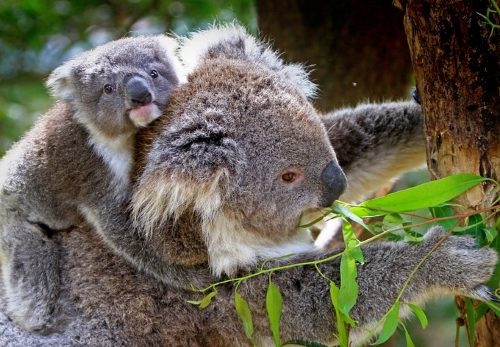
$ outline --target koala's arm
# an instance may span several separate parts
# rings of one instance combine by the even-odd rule
[[[162,252],[163,244],[145,236],[134,228],[130,217],[128,204],[124,202],[120,204],[115,201],[113,193],[104,189],[93,196],[89,196],[88,204],[80,206],[80,210],[98,233],[103,241],[117,254],[123,257],[138,269],[146,272],[164,283],[177,287],[203,287],[210,283],[210,273],[205,263],[191,266],[181,266],[170,261]],[[168,237],[170,230],[158,230],[160,237]]]
[[[394,302],[408,277],[422,259],[445,234],[440,227],[431,229],[423,242],[417,245],[387,242],[373,243],[363,248],[365,265],[358,265],[359,298],[350,314],[352,318],[358,322],[358,327],[351,330],[351,339],[354,346],[366,337],[366,331],[386,313]],[[437,292],[461,294],[483,300],[491,299],[491,293],[485,284],[491,276],[497,260],[497,253],[489,248],[476,249],[473,239],[453,236],[445,240],[441,245],[423,264],[410,281],[401,298],[401,303],[422,303]],[[299,339],[328,343],[332,343],[337,330],[327,281],[319,275],[314,267],[308,266],[273,273],[272,278],[283,294],[283,312],[281,320],[281,330],[282,340]],[[249,303],[253,315],[257,340],[270,339],[265,309],[265,294],[268,283],[268,276],[263,276],[242,283],[237,290]],[[321,271],[338,285],[340,276],[339,271],[339,259],[320,265]],[[228,305],[234,301],[220,298]],[[403,304],[400,312],[408,313]]]
[[[425,162],[425,140],[423,126],[423,117],[420,105],[414,102],[392,102],[379,104],[363,104],[356,107],[343,109],[324,115],[322,119],[340,164],[347,176],[349,185],[341,200],[352,201],[361,199],[378,188],[392,178],[396,177],[406,171],[422,166]]]

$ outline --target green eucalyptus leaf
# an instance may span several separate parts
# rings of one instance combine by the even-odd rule
[[[404,329],[405,337],[406,347],[415,347],[415,346],[409,333],[405,325],[403,323],[402,325]]]
[[[431,213],[431,215],[435,218],[451,217],[455,214],[454,210],[449,206],[447,205],[443,205],[445,206],[438,206],[430,207],[429,209]],[[458,221],[456,218],[453,218],[445,220],[437,221],[437,224],[443,227],[447,230],[456,225]]]
[[[476,321],[477,321],[488,311],[488,307],[484,302],[479,305],[480,306],[475,307],[476,317]]]
[[[270,280],[266,295],[266,306],[267,312],[275,346],[279,347],[281,346],[280,329],[280,322],[282,311],[282,296],[278,287]]]
[[[476,214],[469,216],[467,221],[467,225],[472,228],[473,233],[476,233],[480,231],[484,226],[484,222],[482,216],[479,214]]]
[[[498,233],[497,229],[493,227],[485,227],[483,230],[485,235],[488,242],[488,243],[492,243],[495,238],[497,237]]]
[[[402,225],[403,223],[403,219],[400,214],[396,213],[388,213],[383,219],[383,224],[386,226],[395,226]]]
[[[348,252],[355,260],[361,264],[364,264],[364,256],[360,247],[356,247],[354,248],[349,250]]]
[[[219,293],[215,290],[205,296],[200,300],[194,301],[196,300],[187,300],[187,302],[194,305],[199,306],[200,309],[204,309],[205,308],[210,304],[212,300],[212,299]]]
[[[500,284],[500,262],[498,262],[495,268],[493,275],[489,281],[488,280],[488,285],[492,288],[497,288]],[[500,253],[500,237],[497,236],[490,245],[495,250]]]
[[[399,320],[399,313],[400,303],[396,302],[391,308],[388,312],[385,319],[383,327],[379,336],[373,344],[376,345],[382,344],[386,341],[393,335],[397,328]]]
[[[198,306],[201,304],[201,300],[187,300],[188,303],[193,305]]]
[[[202,309],[206,308],[211,302],[212,300],[218,293],[216,290],[214,290],[204,297],[201,301],[199,307]]]
[[[416,236],[415,234],[408,233],[407,232],[403,238],[403,240],[406,242],[419,243],[423,241],[424,237],[425,236],[420,235]]]
[[[476,215],[469,216],[467,220],[467,224],[468,228],[466,232],[466,234],[472,235],[476,241],[478,245],[482,246],[486,245],[487,241],[486,236],[484,232],[484,226],[485,228],[483,217],[479,214],[474,214]]]
[[[470,347],[474,347],[475,345],[475,329],[476,321],[477,321],[475,309],[473,305],[472,301],[470,298],[466,298],[465,301],[465,307],[467,316],[468,324],[468,331],[469,343]]]
[[[343,220],[342,227],[343,236],[344,242],[346,249],[354,259],[362,264],[364,263],[364,259],[361,248],[359,246],[359,241],[356,237],[351,224],[347,220]]]
[[[234,301],[235,308],[238,315],[243,324],[245,334],[247,338],[251,341],[253,341],[253,334],[254,330],[253,325],[251,312],[248,305],[247,301],[243,298],[241,296],[238,292],[235,292]]]
[[[332,212],[336,214],[340,215],[347,219],[349,219],[359,224],[369,231],[373,234],[375,234],[375,232],[371,226],[366,224],[361,217],[351,211],[356,208],[349,208],[346,206],[342,204],[335,202],[333,206],[332,207]]]
[[[500,317],[500,306],[491,302],[485,302],[484,304],[488,306],[496,315]]]
[[[491,245],[497,252],[500,252],[500,237],[497,237]],[[500,218],[497,218],[495,226],[495,229],[498,231],[496,232],[500,232]]]
[[[334,282],[330,281],[329,284],[329,289],[331,302],[332,302],[336,317],[336,322],[338,334],[338,341],[341,347],[349,347],[349,340],[347,331],[348,331],[345,325],[344,314],[340,311],[339,306],[339,288]]]
[[[422,209],[442,204],[456,197],[485,180],[483,177],[466,173],[447,177],[393,193],[363,202],[359,207],[372,210],[368,215],[363,215],[363,210],[354,208],[350,211],[359,216],[365,216],[376,214],[382,214],[404,212]]]
[[[339,302],[339,308],[341,312],[347,316],[349,316],[349,312],[355,304],[358,296],[359,290],[358,285],[356,280],[357,276],[356,260],[348,251],[342,255],[341,259],[340,270],[340,279]]]
[[[412,304],[407,304],[414,314],[415,314],[419,321],[423,329],[425,329],[428,325],[428,320],[424,311],[418,305]]]

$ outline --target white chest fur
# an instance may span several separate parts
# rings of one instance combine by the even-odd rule
[[[123,135],[111,138],[103,135],[102,133],[95,129],[89,129],[91,134],[89,141],[95,152],[104,162],[108,168],[112,176],[112,182],[116,187],[118,193],[124,192],[128,186],[133,160],[132,156],[134,141],[134,136],[130,134]]]
[[[254,235],[243,229],[239,223],[230,219],[221,214],[215,218],[213,222],[204,225],[204,235],[207,241],[210,267],[214,275],[219,276],[223,274],[233,276],[239,269],[254,266],[265,260],[295,254],[295,255],[312,251],[315,249],[312,239],[309,234],[304,231],[299,233],[293,238],[279,243],[275,242],[267,241]]]

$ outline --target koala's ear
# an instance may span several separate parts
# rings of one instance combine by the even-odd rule
[[[217,213],[222,204],[225,195],[229,193],[227,181],[234,173],[244,169],[244,155],[231,135],[227,130],[227,121],[221,113],[216,110],[208,109],[200,115],[183,115],[182,120],[171,125],[158,136],[150,147],[146,165],[136,184],[131,202],[132,214],[135,225],[141,229],[148,235],[157,227],[169,219],[177,219],[186,209],[191,208],[204,220],[211,220]]]
[[[180,117],[166,129],[154,144],[148,160],[154,166],[158,165],[173,174],[197,182],[204,182],[211,181],[216,174],[221,171],[233,172],[237,171],[242,158],[238,145],[229,132],[230,127],[228,119],[219,111],[215,109],[205,109],[201,114],[187,115]]]
[[[173,71],[176,75],[180,83],[185,83],[187,79],[186,78],[185,68],[181,63],[177,55],[177,51],[179,47],[179,43],[176,38],[170,37],[166,35],[156,35],[155,38],[160,48],[164,53],[172,67]]]
[[[67,101],[72,101],[74,93],[74,89],[73,80],[76,67],[75,61],[68,61],[56,69],[50,74],[46,83],[47,86],[51,92],[52,95],[57,99]]]
[[[303,66],[299,64],[285,64],[278,54],[267,43],[258,40],[247,32],[242,26],[235,24],[229,24],[229,25],[217,27],[192,34],[190,38],[185,38],[181,44],[180,55],[188,73],[192,72],[207,59],[224,58],[242,60],[264,65],[268,68],[279,73],[293,85],[301,91],[306,97],[311,98],[315,96],[317,88],[315,84],[309,80],[309,74]]]

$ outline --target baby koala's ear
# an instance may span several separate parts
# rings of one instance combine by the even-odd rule
[[[75,78],[75,72],[77,65],[74,60],[70,60],[57,68],[49,75],[46,85],[49,89],[51,93],[56,99],[66,101],[71,101],[74,96],[74,89],[73,78]]]
[[[180,50],[180,57],[189,74],[207,60],[220,58],[224,59],[241,60],[264,66],[269,69],[278,73],[306,97],[311,98],[315,96],[317,87],[309,78],[308,72],[301,64],[287,64],[281,59],[279,54],[275,51],[266,43],[247,33],[244,27],[236,24],[228,24],[226,25],[217,27],[192,34],[189,38],[185,38],[182,42]]]

